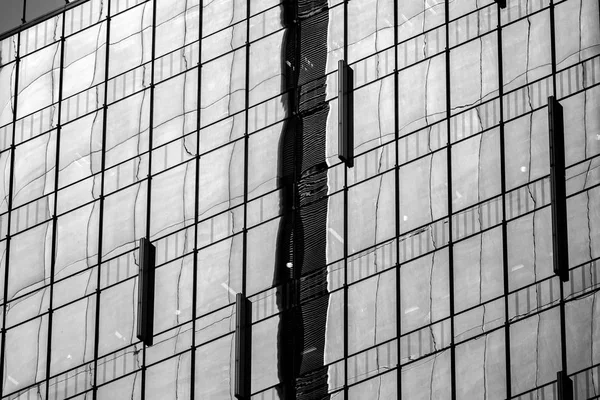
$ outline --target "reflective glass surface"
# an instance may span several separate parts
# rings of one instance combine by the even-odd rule
[[[10,32],[16,11],[7,9],[0,28],[0,88],[0,368],[2,399],[235,399],[237,292],[251,301],[249,394],[251,399],[558,399],[557,371],[567,370],[577,400],[599,396],[600,309],[596,304],[600,259],[600,8],[599,0],[507,0],[505,9],[492,0],[82,0],[66,2],[27,0],[26,21],[52,10],[47,16]],[[554,275],[548,96],[558,99],[564,112],[568,237],[568,283]],[[147,238],[156,248],[153,347],[138,340],[139,239]],[[339,160],[338,61],[344,59],[353,70],[353,168]]]

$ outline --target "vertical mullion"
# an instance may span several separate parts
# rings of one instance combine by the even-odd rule
[[[343,195],[344,199],[343,216],[343,236],[344,242],[343,246],[344,268],[343,299],[343,332],[344,336],[343,341],[344,371],[344,398],[348,399],[348,166],[344,161],[344,178]],[[343,53],[345,68],[349,68],[348,57],[348,0],[344,0],[343,24],[344,28],[343,33],[343,44],[344,48]],[[344,99],[338,98],[338,103]],[[338,74],[342,72],[338,70]],[[343,121],[346,123],[349,121]]]
[[[245,53],[245,86],[244,91],[245,95],[244,104],[244,173],[243,206],[243,229],[242,233],[243,245],[242,272],[242,284],[241,293],[246,297],[247,269],[247,254],[248,250],[247,239],[247,220],[248,186],[248,167],[249,137],[248,133],[249,123],[248,111],[249,103],[249,94],[250,48],[250,22],[249,24],[250,14],[251,0],[246,0],[246,16],[245,20],[246,28]],[[231,206],[231,198],[230,203]]]
[[[20,62],[20,45],[22,32],[17,33],[17,45],[15,59],[15,77],[13,114],[12,121],[12,136],[10,150],[10,167],[9,184],[8,207],[6,246],[5,269],[4,286],[3,291],[4,304],[2,308],[2,327],[1,331],[2,339],[0,353],[0,377],[1,395],[5,394],[3,382],[5,374],[4,367],[6,340],[6,311],[8,299],[9,266],[10,262],[10,247],[11,237],[10,235],[12,215],[13,192],[14,180],[15,142],[18,107],[19,78]]]
[[[49,398],[49,386],[51,359],[52,328],[53,314],[53,293],[54,277],[58,228],[57,206],[58,194],[59,167],[60,145],[60,139],[62,128],[61,120],[62,116],[63,73],[63,66],[64,62],[66,41],[65,36],[65,26],[66,14],[63,10],[62,17],[62,22],[60,44],[59,77],[58,90],[58,103],[56,137],[56,142],[54,176],[54,192],[53,194],[54,200],[52,216],[52,235],[51,254],[50,273],[49,296],[47,344],[46,361],[46,398]],[[51,136],[51,131],[47,134]]]
[[[500,134],[501,189],[502,203],[502,222],[501,226],[502,232],[502,253],[504,301],[504,314],[505,356],[506,398],[510,399],[512,395],[511,380],[510,330],[510,322],[508,318],[509,312],[509,294],[508,251],[507,244],[506,191],[505,139],[504,108],[503,70],[502,37],[502,9],[500,3],[497,3],[497,29],[498,63],[499,94]]]
[[[447,173],[446,171],[447,187],[448,226],[449,236],[448,250],[449,256],[449,272],[448,276],[449,290],[450,330],[451,384],[451,396],[452,400],[456,400],[456,375],[455,334],[454,295],[454,277],[453,242],[452,234],[453,230],[452,207],[452,162],[451,125],[451,66],[450,62],[451,58],[450,50],[449,15],[449,2],[452,0],[445,0],[445,37],[446,47],[445,51],[446,87],[446,105],[447,149]]]
[[[245,305],[247,301],[247,283],[248,233],[247,222],[248,200],[248,171],[249,135],[249,98],[250,84],[249,80],[250,70],[250,14],[251,0],[247,0],[245,22],[246,26],[245,55],[244,120],[244,178],[243,201],[243,234],[242,283],[241,293],[242,301]],[[251,360],[248,360],[248,352],[252,356],[248,349],[244,349],[239,353],[244,355],[240,362],[244,364],[242,377],[236,376],[234,382],[234,393],[237,389],[237,384],[242,378],[243,395],[250,397],[251,393]],[[235,336],[236,343],[239,339],[238,335],[242,334],[244,339],[249,335],[248,331],[251,327],[252,322],[250,318],[246,318],[247,307],[243,307],[243,320],[239,319],[240,313],[239,302],[238,304],[236,295],[236,306],[235,308],[236,316],[241,322],[242,329],[236,331]],[[236,374],[241,371],[235,366]],[[247,344],[247,340],[242,340],[243,345]],[[235,56],[232,62],[232,68],[235,61]],[[236,357],[239,356],[236,349]]]
[[[399,83],[398,60],[398,0],[394,0],[394,123],[395,173],[395,232],[396,254],[396,323],[397,349],[397,398],[401,400],[402,396],[401,370],[401,316],[401,300],[400,247],[400,195],[399,178],[400,178],[398,149],[399,143]]]
[[[197,109],[196,122],[197,126],[196,139],[195,170],[195,180],[194,185],[195,189],[194,198],[194,243],[193,252],[194,256],[193,261],[192,316],[191,355],[190,399],[195,400],[195,366],[196,342],[195,338],[197,311],[197,293],[198,267],[198,249],[199,199],[200,149],[201,113],[201,93],[202,71],[202,29],[203,7],[202,0],[198,0],[199,14],[199,35],[198,44],[199,48],[198,52],[197,81]]]
[[[550,0],[549,10],[550,28],[551,55],[552,85],[553,89],[552,93],[558,102],[557,88],[557,84],[556,80],[557,76],[556,46],[555,35],[555,0]],[[565,282],[560,277],[560,300],[559,304],[560,316],[561,344],[561,364],[562,372],[567,376],[567,360],[566,337],[566,322],[565,309],[564,286]],[[562,265],[561,268],[566,268],[566,274],[569,275],[569,266]],[[559,257],[559,254],[553,254],[553,257]],[[560,150],[564,152],[564,148]],[[568,217],[564,220],[568,220]]]
[[[108,86],[110,58],[110,36],[111,14],[111,0],[108,0],[106,5],[107,9],[106,24],[105,65],[104,84],[104,101],[103,108],[101,157],[100,178],[99,213],[98,247],[97,256],[96,291],[95,338],[94,349],[93,374],[93,400],[97,399],[97,385],[98,373],[97,375],[98,363],[100,326],[101,294],[100,288],[102,259],[103,236],[103,232],[105,192],[105,170],[106,138],[108,111]]]
[[[146,218],[146,238],[150,241],[151,224],[152,172],[153,135],[154,111],[155,74],[156,40],[156,22],[157,0],[152,0],[152,22],[151,59],[151,63],[149,118],[149,127],[148,164],[147,189]],[[142,352],[141,383],[141,400],[145,400],[146,374],[146,346],[144,342],[141,342]],[[143,28],[140,34],[143,35]]]

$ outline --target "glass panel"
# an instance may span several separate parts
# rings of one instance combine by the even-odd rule
[[[362,281],[349,287],[348,292],[348,353],[353,354],[393,338],[396,337],[396,270],[390,270]]]
[[[57,308],[65,304],[94,293],[97,288],[97,266],[96,266],[59,281],[55,281],[53,293],[53,307]]]
[[[103,22],[67,38],[65,42],[65,49],[63,71],[63,98],[65,98],[89,88],[103,81],[105,76],[106,48],[106,24]]]
[[[445,216],[448,212],[447,163],[447,155],[445,151],[439,151],[401,167],[399,176],[400,196],[400,229],[402,233],[407,232]]]
[[[348,190],[348,252],[352,254],[381,243],[393,237],[396,231],[395,220],[395,175],[392,171],[352,187]]]
[[[450,313],[449,288],[448,251],[444,249],[401,266],[400,271],[401,315],[401,323],[402,333],[406,333],[447,317]]]
[[[265,320],[252,326],[252,342],[251,379],[251,392],[254,393],[279,383],[280,365],[281,362],[279,358],[282,347],[278,340],[281,333],[278,328],[281,321],[279,315]]]
[[[552,228],[550,208],[546,207],[540,211],[528,214],[508,223],[507,230],[509,289],[511,291],[541,280],[553,274],[552,249]]]
[[[503,294],[502,232],[500,228],[496,228],[455,244],[453,253],[454,259],[454,294],[455,312],[459,312],[468,308],[488,301]]]
[[[139,6],[134,7],[124,13],[114,16],[111,21],[111,29],[109,53],[110,62],[109,69],[109,76],[112,77],[145,63],[150,60],[151,56],[152,38],[152,2],[147,2]],[[114,8],[116,2],[111,4]]]
[[[136,336],[137,322],[137,290],[138,279],[136,277],[102,291],[100,295],[100,303],[98,352],[100,356],[122,348],[139,341]]]
[[[278,32],[270,35],[253,43],[250,47],[249,96],[249,104],[253,105],[279,94],[285,88],[284,81],[285,77],[282,73],[282,67],[280,63],[272,62],[265,62],[266,58],[274,54],[281,54],[284,43],[284,29]]]
[[[11,164],[10,166],[11,152],[4,152],[0,154],[0,171],[4,171],[0,175],[0,213],[8,212],[9,194],[9,188],[10,176],[6,172],[10,173]],[[5,236],[2,234],[2,238]]]
[[[247,3],[246,0],[214,0],[203,4],[202,38],[210,34],[233,24],[245,18],[247,13],[246,7]]]
[[[598,339],[598,316],[599,310],[596,304],[600,295],[597,291],[595,294],[567,303],[565,307],[567,356],[567,366],[569,371],[580,371],[598,364],[599,360],[598,347],[594,344]],[[586,384],[588,389],[595,389],[595,385]]]
[[[326,306],[327,308],[327,313],[324,349],[323,350],[323,365],[331,364],[344,357],[344,299],[343,290],[339,290],[319,299],[315,300],[304,307],[307,309],[314,307],[316,308]],[[329,376],[335,376],[335,366],[329,366]],[[342,371],[341,378],[343,383],[344,375]],[[321,352],[318,347],[314,353]],[[328,302],[324,304],[326,298]]]
[[[156,269],[155,278],[154,332],[157,333],[191,320],[192,308],[193,272],[193,256],[189,256],[173,261]]]
[[[50,252],[45,249],[51,247],[52,239],[51,223],[45,223],[13,237],[10,242],[11,247],[10,252],[8,284],[8,300],[35,290],[48,283],[50,279]]]
[[[49,287],[45,287],[34,292],[21,296],[7,304],[6,315],[6,327],[8,328],[45,313],[49,309],[50,293]]]
[[[399,93],[398,104],[398,117],[401,136],[436,122],[445,117],[446,111],[446,101],[445,96],[440,94],[445,93],[446,78],[445,56],[438,56],[401,71],[398,77]]]
[[[401,394],[403,399],[408,399],[423,400],[435,398],[435,399],[444,400],[451,398],[451,390],[447,390],[451,387],[451,377],[450,370],[451,366],[450,359],[450,351],[447,350],[418,362],[412,363],[402,368],[402,380],[401,384],[402,390]]]
[[[556,380],[556,371],[560,371],[560,322],[559,311],[556,306],[554,309],[539,314],[513,324],[510,328],[511,360],[511,383],[512,391],[517,394]]]
[[[348,2],[348,26],[353,28],[348,30],[348,62],[350,63],[393,45],[394,39],[393,24],[394,2],[391,0],[366,0],[368,1],[352,2]]]
[[[235,297],[236,293],[241,292],[242,273],[241,269],[242,263],[242,236],[238,235],[233,237],[219,242],[209,247],[202,249],[198,252],[198,262],[197,315],[203,315],[222,306],[235,302]]]
[[[153,136],[153,148],[173,140],[195,130],[197,126],[197,118],[196,114],[197,104],[197,94],[198,76],[197,69],[193,70],[166,81],[156,86],[154,93]],[[195,143],[192,149],[184,149],[189,153],[195,154]]]
[[[244,21],[210,34],[202,39],[202,53],[200,56],[202,63],[206,63],[234,50],[238,49],[245,45],[246,41],[246,22]],[[210,3],[214,4],[215,2]]]
[[[44,135],[43,135],[19,145],[15,150],[14,172],[13,179],[13,207],[24,204],[30,201],[38,198],[54,190],[55,173],[54,169],[56,165],[56,130]]]
[[[243,201],[244,181],[244,142],[237,141],[229,145],[225,146],[205,155],[200,158],[200,167],[199,180],[198,184],[200,188],[198,209],[200,219],[204,219],[221,211],[227,210],[239,204]]]
[[[146,383],[145,398],[149,400],[170,399],[189,399],[191,395],[190,391],[191,389],[190,381],[191,377],[191,352],[187,352],[178,356],[162,362],[147,369],[146,376]]]
[[[197,40],[199,36],[199,0],[189,0],[184,2],[162,1],[156,1],[156,58],[171,51],[182,47]]]
[[[154,239],[165,236],[186,226],[193,223],[194,219],[195,177],[195,162],[189,162],[169,170],[153,177],[151,186],[152,194],[151,203],[150,238]]]
[[[106,133],[106,140],[105,157],[106,166],[109,167],[138,155],[148,150],[148,140],[150,92],[147,90],[142,92],[111,105],[108,110]],[[146,176],[146,171],[141,173]],[[141,171],[138,169],[137,174]]]
[[[19,75],[18,119],[22,117],[56,102],[58,99],[58,88],[60,60],[60,43],[56,43],[34,53],[29,55],[21,60]]]
[[[201,347],[196,350],[195,389],[195,398],[202,399],[209,398],[234,400],[233,385],[231,378],[234,374],[235,356],[235,335],[232,334]]]
[[[504,90],[509,91],[538,79],[551,73],[550,24],[549,11],[544,11],[507,26],[502,29],[503,76]]]
[[[460,46],[451,51],[451,60],[450,73],[452,110],[454,111],[477,104],[497,96],[498,92],[498,59],[497,34],[494,32]]]
[[[141,372],[136,372],[136,373],[128,375],[124,378],[112,382],[106,385],[99,387],[97,393],[97,400],[113,400],[126,393],[129,400],[141,400]]]
[[[250,295],[271,287],[274,283],[275,279],[275,266],[282,261],[277,257],[279,252],[277,251],[278,235],[281,221],[277,218],[264,224],[262,224],[248,231],[247,238],[247,248],[246,252],[247,262],[247,274],[246,291]]]
[[[4,365],[3,390],[4,393],[10,393],[18,390],[36,382],[43,380],[46,374],[46,367],[48,323],[48,316],[43,316],[7,331],[6,336]]]
[[[252,13],[253,17],[250,18],[250,42],[266,36],[282,28],[283,28],[283,20],[281,16],[284,11],[283,6],[278,7],[274,7],[257,15],[256,14],[257,3],[264,3],[257,6],[263,8],[267,6],[271,7],[280,3],[280,0],[259,0],[257,1],[253,1],[251,5]]]
[[[398,0],[398,40],[401,41],[414,36],[444,23],[445,19],[445,11],[444,2],[437,0]]]
[[[559,70],[596,55],[600,52],[600,25],[595,17],[599,12],[599,3],[592,0],[585,0],[580,2],[568,1],[562,2],[555,7],[555,32],[557,69]]]
[[[394,81],[393,76],[386,78],[355,90],[354,95],[355,112],[354,133],[354,153],[357,155],[389,141],[394,139]]]
[[[55,279],[59,279],[89,268],[97,263],[98,236],[99,224],[99,201],[95,203],[85,206],[67,214],[59,217],[57,223],[55,264],[54,269]]]
[[[174,356],[190,349],[192,340],[192,326],[191,322],[180,325],[163,333],[157,334],[154,337],[153,346],[149,347],[146,347],[146,365],[153,364],[161,360],[169,359]],[[184,365],[186,361],[183,359],[179,360],[180,365]],[[185,371],[180,371],[181,376],[185,374]],[[187,368],[191,368],[188,363]]]
[[[14,114],[13,112],[15,89],[15,76],[16,62],[0,67],[0,126],[3,126],[12,122]],[[12,129],[8,132],[2,132],[3,135],[12,135]],[[8,139],[2,138],[2,143],[6,143]],[[6,148],[7,146],[3,144],[2,149]]]
[[[202,66],[202,84],[201,91],[203,94],[201,98],[201,125],[205,126],[242,110],[245,104],[245,97],[244,93],[245,85],[245,62],[246,52],[244,48],[227,54]]]
[[[571,198],[567,200],[568,217],[567,218],[568,235],[569,255],[569,266],[572,268],[589,261],[595,259],[600,256],[600,250],[597,244],[600,239],[600,197],[600,187],[595,188]]]
[[[563,107],[563,113],[565,129],[565,160],[567,166],[583,160],[600,154],[600,87],[596,86],[585,91],[584,92],[562,100],[560,102]]]
[[[54,311],[52,322],[52,345],[50,369],[50,374],[53,375],[87,362],[94,358],[94,345],[96,301],[96,296],[91,296]]]
[[[463,399],[472,398],[481,398],[493,400],[506,398],[506,384],[505,339],[503,330],[498,330],[484,336],[457,346],[456,351],[456,362],[457,398]]]
[[[550,165],[548,137],[548,111],[546,107],[538,111],[509,122],[505,126],[505,154],[506,188],[509,190],[550,174]],[[565,140],[565,146],[568,147],[567,140]]]
[[[22,32],[21,36],[20,51],[20,55],[21,57],[54,42],[59,41],[62,30],[62,13],[53,17],[40,22]],[[27,7],[26,14],[29,14],[30,7],[28,2]],[[43,0],[33,0],[32,1],[40,2]],[[52,2],[57,0],[48,0]],[[31,19],[26,17],[29,21]]]
[[[98,22],[106,18],[107,8],[104,3],[104,0],[89,0],[65,12],[65,34],[68,35],[72,34]]]
[[[78,181],[100,171],[101,163],[101,155],[103,111],[98,112],[84,117],[62,127],[60,138],[59,177],[59,188]]]
[[[480,134],[452,146],[452,191],[452,211],[460,210],[500,194],[501,189],[500,162],[500,133],[497,128]]]
[[[349,390],[348,397],[349,400],[360,400],[370,398],[375,392],[379,399],[397,399],[397,371],[392,371],[392,372],[376,377],[367,381],[351,387]],[[333,396],[329,397],[333,399]]]
[[[326,200],[322,200],[306,207],[304,212],[308,213],[313,212],[318,212],[319,209],[326,206],[327,214],[327,222],[326,220],[327,232],[323,233],[326,240],[326,262],[329,263],[335,262],[344,257],[344,229],[346,229],[344,218],[344,196],[342,192],[339,192],[326,198],[327,204],[322,203]]]
[[[478,9],[480,9],[489,4],[494,4],[493,0],[464,0],[457,2],[453,2],[449,4],[449,19],[452,20],[456,18],[467,14]]]
[[[248,198],[252,199],[270,192],[281,186],[279,179],[282,173],[280,163],[282,158],[280,153],[282,145],[280,141],[284,124],[280,123],[249,136],[248,145]]]
[[[146,215],[147,193],[147,186],[145,182],[132,186],[107,197],[104,204],[103,237],[102,257],[105,259],[124,253],[136,247],[139,239],[146,235]],[[128,213],[123,211],[128,209]]]

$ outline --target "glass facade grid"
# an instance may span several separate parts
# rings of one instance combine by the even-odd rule
[[[90,0],[76,2],[0,40],[0,226],[0,273],[2,398],[158,398],[232,399],[235,370],[235,293],[244,293],[252,303],[251,398],[525,399],[534,396],[557,399],[556,373],[565,367],[574,383],[574,399],[597,396],[596,311],[599,224],[600,102],[600,8],[597,0],[529,1],[508,0],[506,9],[489,0],[246,1]],[[552,272],[553,259],[547,100],[552,94],[564,105],[570,281],[563,283]],[[156,247],[156,290],[154,346],[146,347],[136,338],[138,241],[147,236]],[[337,63],[342,58],[354,69],[354,169],[338,161]]]

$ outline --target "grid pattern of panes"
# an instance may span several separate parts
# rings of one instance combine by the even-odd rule
[[[75,3],[55,16],[0,41],[0,273],[2,398],[92,399],[233,399],[235,293],[244,292],[252,302],[252,392],[255,399],[281,398],[279,285],[275,275],[280,256],[277,248],[282,222],[281,136],[291,118],[287,98],[315,86],[316,79],[286,94],[283,53],[288,28],[283,23],[284,6],[280,0],[91,0]],[[600,14],[598,0],[508,0],[506,10],[490,0],[330,0],[328,5],[289,23],[300,26],[310,19],[327,21],[326,97],[318,100],[329,105],[326,132],[327,181],[326,266],[327,295],[299,306],[308,309],[325,301],[327,318],[323,354],[329,397],[355,399],[500,399],[556,396],[556,374],[565,362],[579,400],[600,395],[599,312],[596,304],[600,250]],[[552,273],[547,96],[554,94],[565,108],[570,281],[563,285]],[[143,347],[135,336],[137,307],[137,239],[148,236],[157,249],[155,330],[154,347]],[[355,71],[355,167],[347,170],[337,159],[336,65],[344,57]],[[294,67],[310,69],[314,63],[307,49]],[[307,346],[298,357],[306,357],[317,349]]]
[[[598,1],[508,1],[504,10],[493,1],[367,0],[330,3],[328,48],[328,100],[333,114],[337,113],[336,64],[344,56],[355,74],[355,168],[347,169],[337,159],[337,116],[328,121],[328,196],[327,245],[329,301],[325,356],[329,369],[329,388],[338,398],[467,399],[544,398],[557,399],[556,375],[565,365],[574,383],[576,400],[598,396],[598,310],[596,306],[600,227],[600,14]],[[563,284],[553,275],[547,97],[554,94],[564,107],[566,145],[570,282]]]
[[[246,292],[258,309],[272,281],[265,272],[275,255],[269,248],[252,251],[260,243],[272,243],[278,227],[279,199],[277,173],[277,143],[286,114],[281,84],[281,65],[268,58],[281,52],[283,31],[279,1],[197,1],[92,0],[76,2],[59,13],[0,42],[0,125],[2,174],[0,216],[2,262],[0,276],[2,311],[2,398],[98,398],[169,399],[196,398],[219,398],[234,371],[229,356],[233,349],[235,292]],[[138,238],[148,237],[156,247],[156,298],[153,348],[146,348],[136,339]],[[269,313],[263,307],[254,313],[257,333],[262,329],[265,350],[271,346]],[[269,369],[252,384],[260,390],[274,379]],[[258,362],[270,364],[271,353],[257,351]]]

